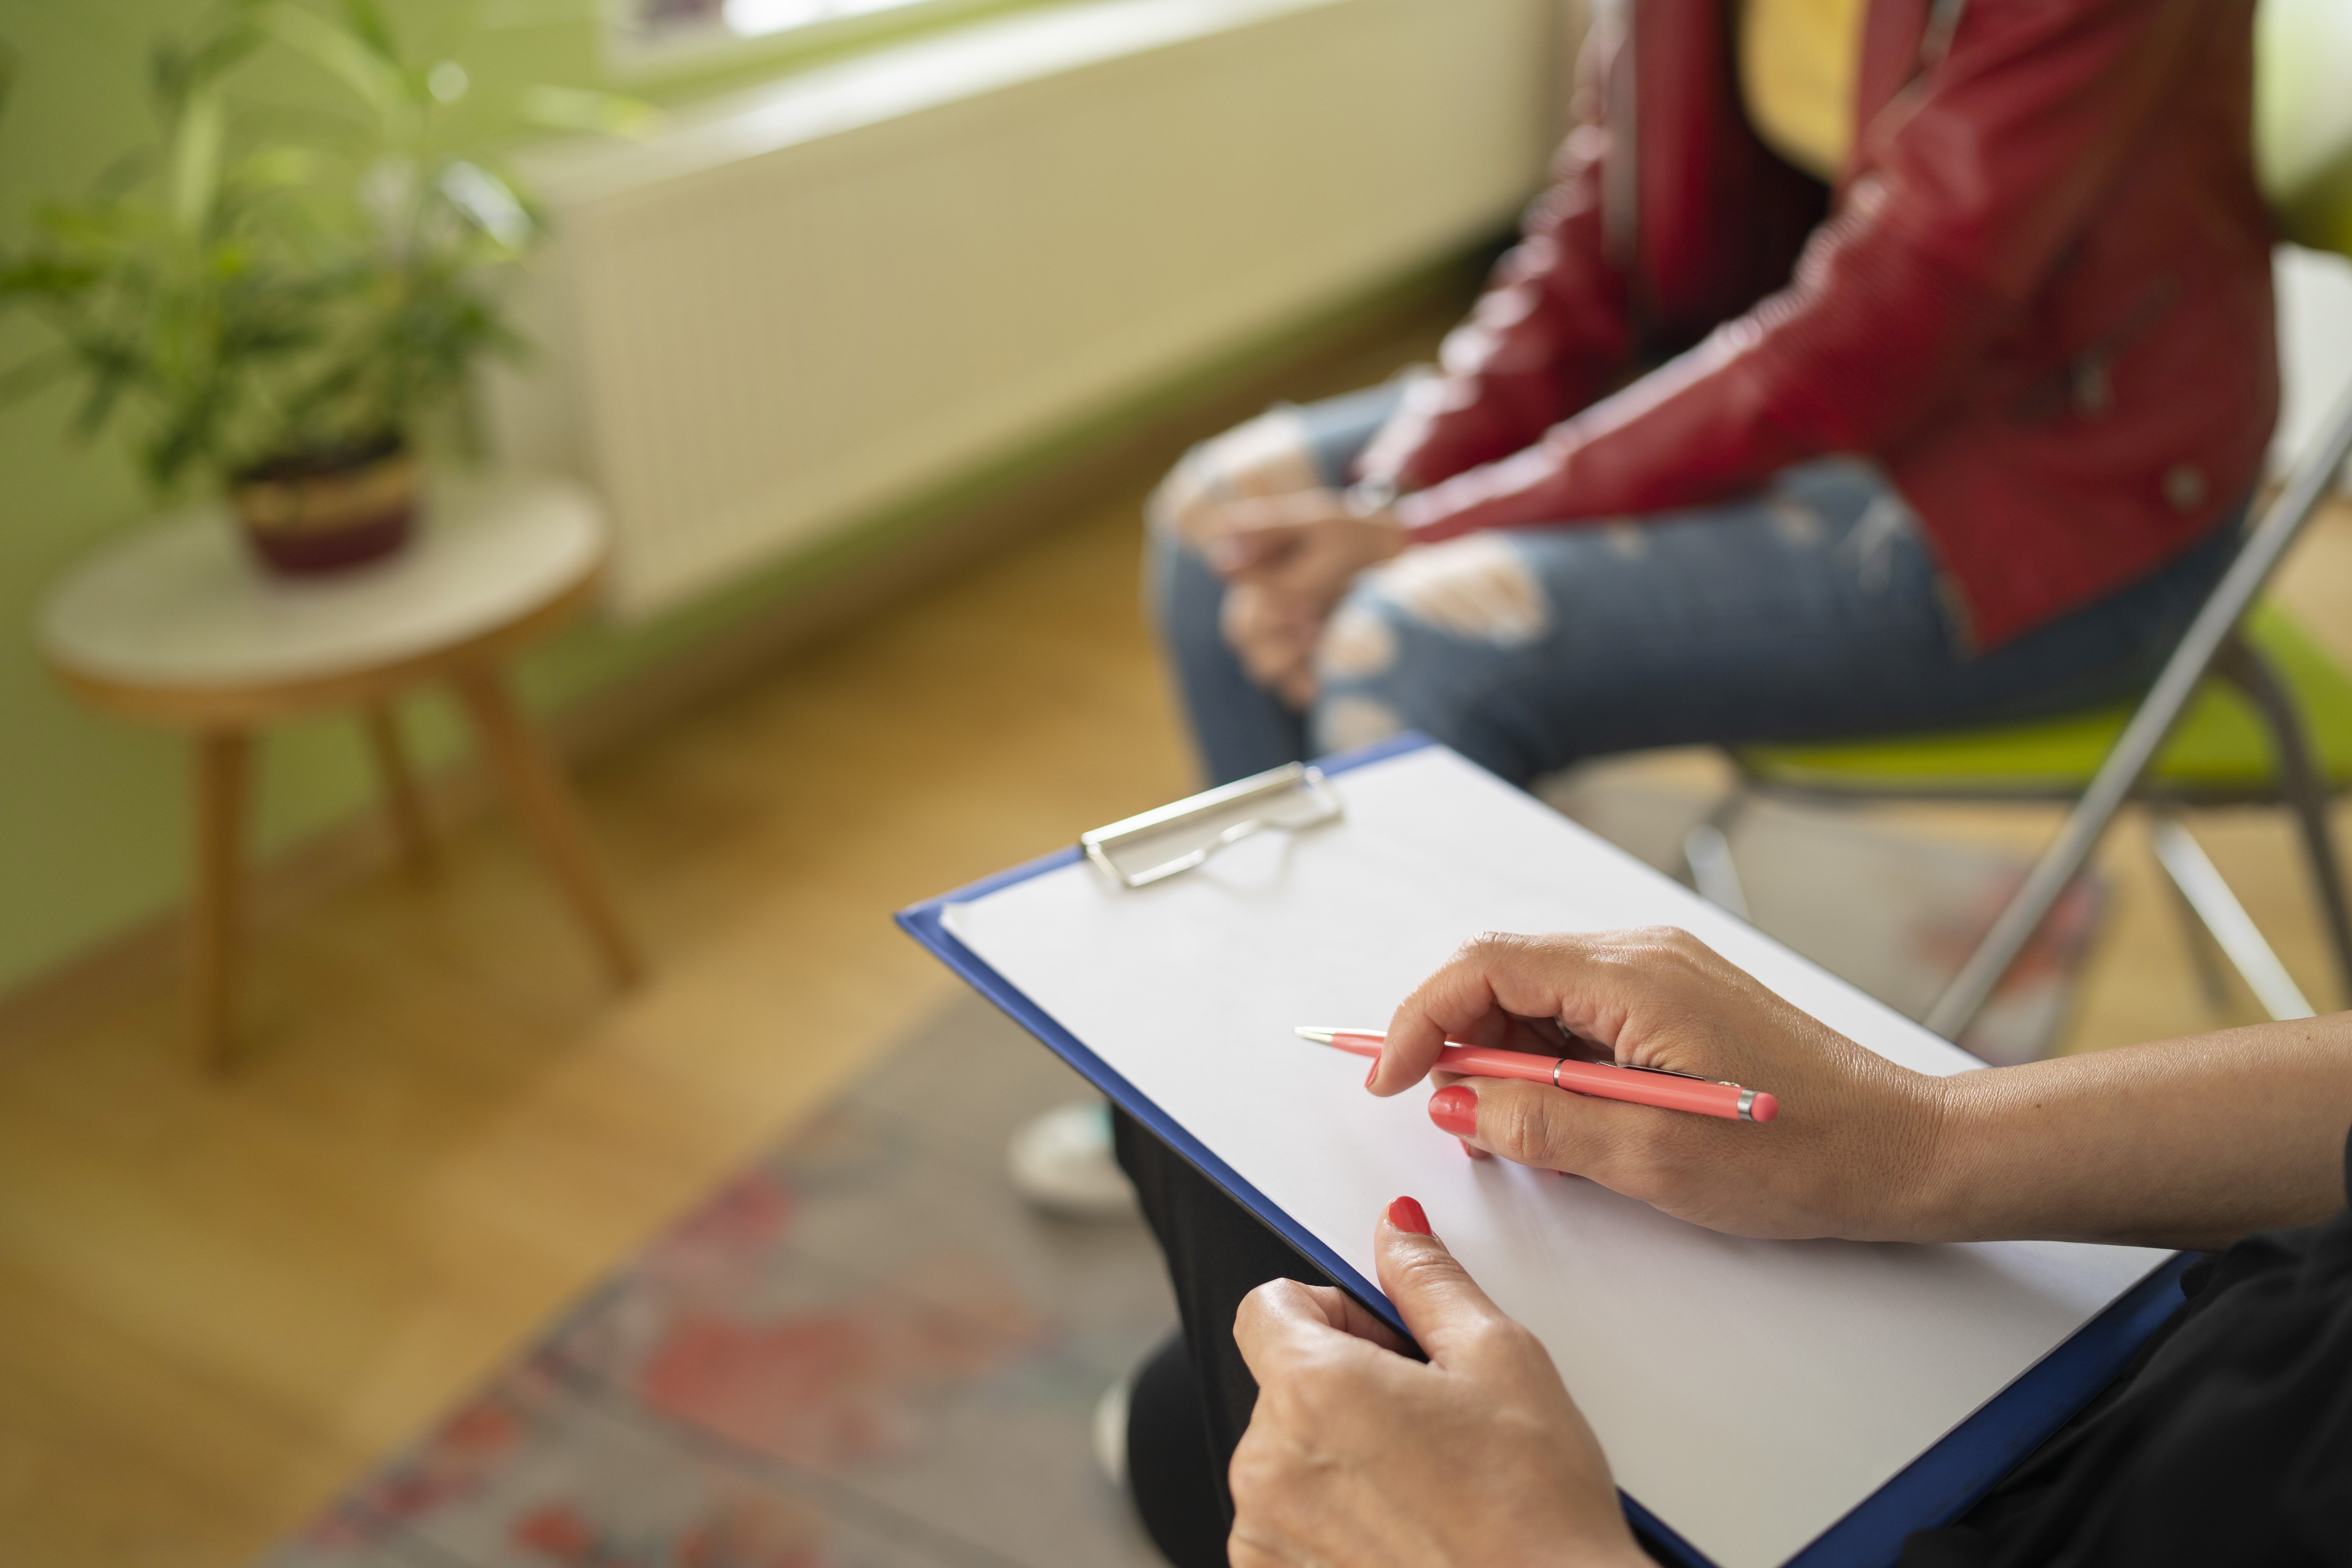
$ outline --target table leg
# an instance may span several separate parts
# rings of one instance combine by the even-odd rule
[[[250,768],[250,737],[241,731],[203,732],[197,739],[195,764],[194,882],[189,909],[189,995],[191,1032],[199,1064],[215,1072],[226,1067],[236,1012],[236,942],[241,916],[245,811]]]
[[[585,827],[556,759],[514,703],[499,670],[483,668],[460,671],[453,682],[521,825],[583,919],[609,973],[624,985],[636,982],[644,971],[635,945],[621,921],[591,852]]]
[[[363,721],[384,794],[385,805],[401,853],[414,866],[423,866],[433,858],[428,826],[422,797],[409,764],[400,731],[396,711],[389,701],[371,703],[363,710]]]

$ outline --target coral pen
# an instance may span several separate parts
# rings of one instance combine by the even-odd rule
[[[1437,1068],[1467,1076],[1509,1078],[1542,1082],[1576,1093],[1743,1121],[1768,1122],[1777,1117],[1778,1102],[1772,1094],[1661,1068],[1626,1067],[1448,1042],[1441,1047]],[[1381,1031],[1301,1026],[1295,1030],[1298,1037],[1364,1057],[1378,1057],[1386,1036]]]

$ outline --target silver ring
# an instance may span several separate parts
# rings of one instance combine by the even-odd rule
[[[1391,478],[1360,479],[1343,491],[1343,503],[1349,511],[1359,516],[1369,516],[1386,511],[1393,506],[1401,492],[1397,479]]]
[[[1751,1110],[1759,1091],[1750,1089],[1742,1090],[1738,1104],[1738,1115],[1740,1120],[1751,1122],[1755,1121]]]

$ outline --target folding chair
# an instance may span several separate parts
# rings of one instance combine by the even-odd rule
[[[2206,939],[2231,962],[2273,1018],[2309,1016],[2314,1010],[2177,814],[2182,805],[2265,801],[2294,811],[2347,1005],[2352,1004],[2352,916],[2326,812],[2331,793],[2352,788],[2352,679],[2261,592],[2352,455],[2352,391],[2347,391],[2258,522],[2139,705],[2021,725],[1830,746],[1756,746],[1734,752],[1741,786],[1685,840],[1685,864],[1697,889],[1718,903],[1743,908],[1726,830],[1752,790],[1819,798],[2074,799],[2067,821],[1923,1021],[1955,1039],[1976,1016],[2091,854],[2126,799],[2156,805],[2155,849],[2193,924],[2190,943],[2210,994],[2222,984]],[[2340,0],[2265,0],[2263,43],[2272,55],[2336,60],[2334,71],[2266,73],[2258,119],[2266,171],[2292,170],[2293,184],[2271,191],[2284,235],[2294,242],[2352,256],[2352,118],[2337,83],[2352,79],[2352,6]],[[2284,102],[2282,81],[2301,90]]]

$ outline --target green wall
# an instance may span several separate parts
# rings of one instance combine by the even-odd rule
[[[81,447],[66,434],[71,397],[64,390],[0,409],[0,994],[179,900],[185,883],[186,748],[176,737],[91,713],[71,703],[36,659],[27,632],[42,589],[80,552],[152,510],[121,450],[110,444]],[[33,203],[79,194],[98,171],[144,139],[150,119],[141,83],[148,42],[197,12],[193,0],[0,0],[0,37],[18,54],[23,71],[0,128],[0,232],[16,235]],[[782,47],[732,57],[727,68],[620,84],[605,73],[593,0],[387,0],[400,26],[419,47],[461,53],[476,80],[469,101],[493,107],[525,83],[613,86],[666,101],[757,80],[824,57]],[[530,658],[520,675],[529,698],[544,710],[608,685],[764,608],[851,557],[940,514],[948,498],[875,524],[823,559],[799,562],[675,618],[622,635],[584,626]],[[362,743],[349,721],[326,721],[272,731],[260,771],[257,853],[266,854],[347,816],[373,795]],[[462,745],[453,717],[433,698],[413,704],[409,725],[429,764],[454,757]],[[0,364],[14,363],[44,337],[32,322],[0,322]],[[483,32],[470,21],[484,11],[524,23]]]
[[[0,995],[107,937],[175,904],[184,887],[188,759],[180,739],[78,709],[37,662],[27,631],[42,589],[80,552],[153,510],[121,449],[77,447],[66,434],[70,398],[62,393],[0,409]],[[644,670],[820,584],[835,572],[1118,435],[1225,392],[1407,294],[1466,291],[1479,272],[1475,258],[1454,258],[1216,358],[1023,451],[675,616],[624,633],[582,625],[524,661],[524,695],[541,711],[555,710]],[[0,37],[19,54],[24,70],[0,131],[0,232],[15,234],[34,202],[81,193],[95,172],[142,139],[148,121],[141,78],[147,42],[193,14],[199,0],[0,0]],[[418,47],[461,53],[476,80],[468,102],[490,108],[532,82],[617,88],[662,101],[688,100],[818,63],[908,26],[886,16],[816,51],[780,44],[730,57],[729,67],[615,82],[604,68],[595,0],[384,0]],[[375,798],[362,741],[349,721],[328,720],[271,731],[260,767],[257,854],[264,855],[345,819]],[[465,745],[453,712],[426,696],[404,715],[427,767],[453,760]],[[28,322],[0,322],[0,365],[13,363],[40,340]],[[478,10],[528,22],[488,34],[467,26]],[[1006,9],[1035,0],[971,0],[956,16]]]

